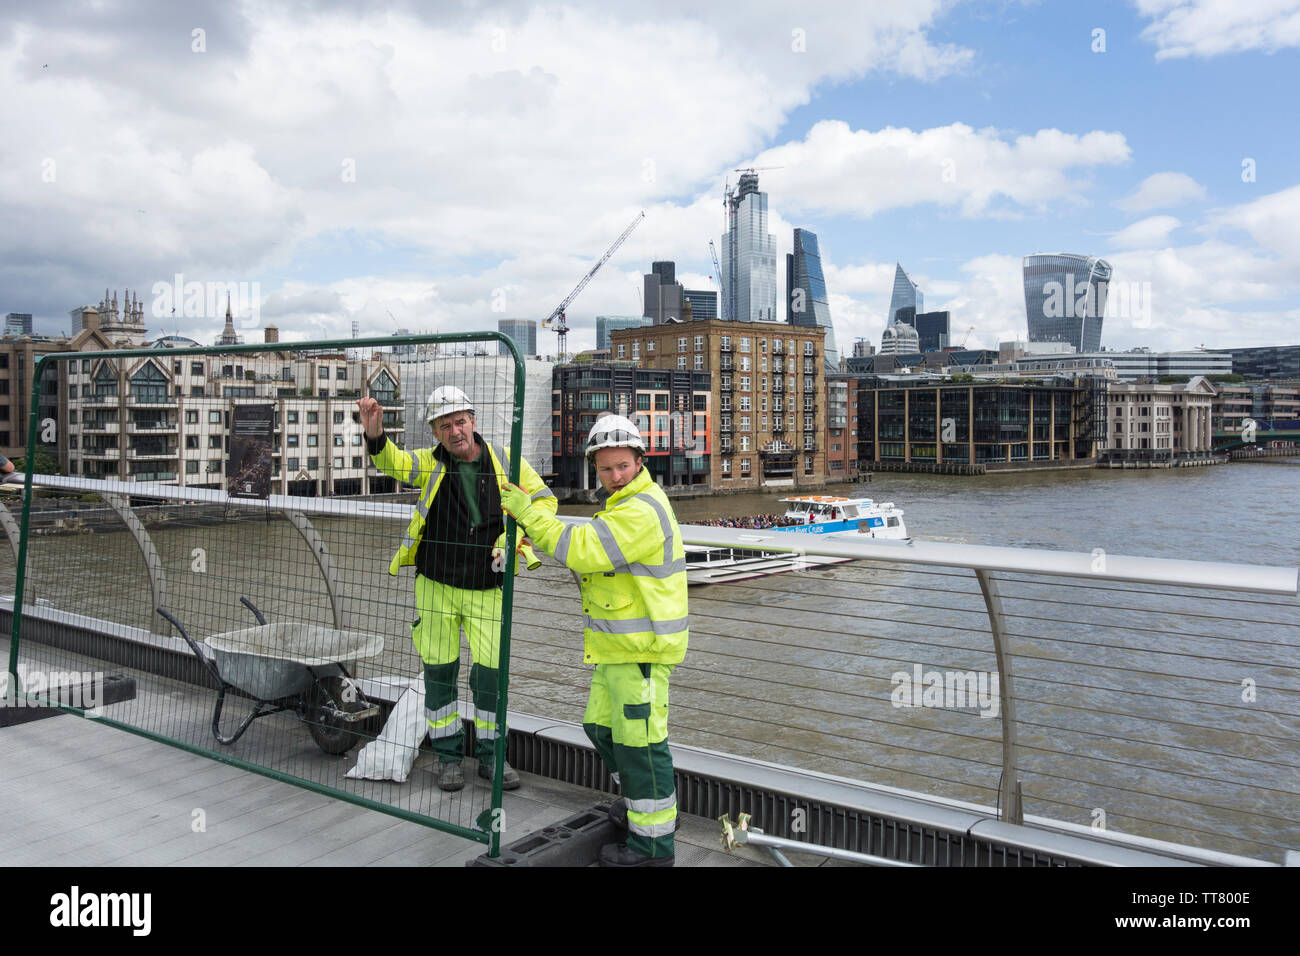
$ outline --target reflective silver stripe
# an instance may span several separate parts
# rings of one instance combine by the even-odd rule
[[[555,557],[562,563],[567,565],[567,561],[573,529],[573,525],[567,525],[558,540],[555,553]]]
[[[408,484],[413,485],[417,484],[420,471],[419,464],[419,459],[417,454],[411,453],[412,464]]]
[[[672,835],[676,828],[676,821],[672,820],[665,823],[645,826],[634,823],[629,816],[628,825],[628,831],[644,836],[653,838]]]
[[[660,503],[647,493],[639,493],[634,497],[642,500],[652,506],[658,515],[664,537],[664,550],[663,563],[667,564],[672,560],[673,540],[672,524],[666,511]]]
[[[591,524],[595,529],[601,544],[615,571],[629,566],[615,539],[612,531],[600,517],[596,516],[592,518]]]
[[[631,619],[612,621],[608,620],[590,619],[585,626],[596,632],[615,634],[631,634],[652,631],[656,634],[663,635],[675,634],[687,629],[689,618],[683,618],[661,621],[653,621],[648,618],[635,618]]]
[[[547,487],[543,487],[542,489],[534,493],[530,496],[532,500],[536,500],[549,497],[554,498],[555,496],[553,492]]]
[[[635,576],[647,576],[659,579],[667,578],[677,573],[685,573],[686,569],[685,556],[663,565],[649,565],[638,563],[627,566],[626,571]]]
[[[442,721],[458,714],[458,702],[453,702],[436,710],[425,709],[425,717],[429,722],[434,723]]]
[[[423,519],[427,520],[428,512],[431,506],[432,496],[432,492],[443,467],[439,461],[430,476],[429,480],[426,484],[425,489],[417,503],[417,511]]]
[[[471,706],[470,710],[471,712],[471,718],[475,721],[476,725],[482,723],[484,727],[478,727],[480,734],[487,732],[483,728],[490,728],[494,737],[496,732],[495,727],[495,714],[494,712]]]
[[[610,775],[615,785],[621,787],[621,783],[619,773],[613,771]]]
[[[675,793],[665,798],[636,800],[629,799],[627,803],[629,811],[638,813],[647,814],[659,812],[675,807],[676,800]]]

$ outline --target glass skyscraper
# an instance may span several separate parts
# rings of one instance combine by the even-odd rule
[[[824,355],[826,368],[838,371],[839,355],[829,308],[828,298],[816,233],[798,227],[794,231],[793,254],[787,256],[787,320],[790,324],[809,327],[816,326],[825,328]]]
[[[923,294],[902,268],[900,264],[896,263],[896,271],[887,325],[891,325],[900,320],[899,311],[910,307],[911,312],[902,316],[902,321],[913,325],[915,315],[924,311]]]
[[[1029,342],[1063,342],[1072,344],[1077,352],[1086,353],[1099,351],[1108,286],[1112,273],[1111,264],[1097,257],[1063,253],[1027,255],[1023,261],[1024,288]]]
[[[767,194],[759,191],[757,173],[750,172],[742,175],[736,191],[727,195],[728,230],[722,238],[727,261],[724,267],[726,275],[727,316],[733,320],[777,322],[776,244],[774,235],[768,233]]]
[[[637,328],[653,324],[652,318],[647,316],[642,317],[632,316],[611,316],[597,315],[596,320],[596,349],[601,350],[606,350],[610,348],[610,332],[632,328]]]
[[[537,321],[525,319],[500,319],[498,323],[498,331],[512,339],[522,356],[537,356]],[[508,350],[504,343],[499,343],[498,347],[500,356],[508,354]]]

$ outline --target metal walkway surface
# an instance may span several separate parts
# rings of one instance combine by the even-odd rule
[[[479,844],[344,802],[65,713],[0,730],[0,858],[9,866],[462,866],[485,851]],[[592,806],[609,795],[525,773],[523,788],[506,795],[505,809],[511,824],[506,840],[515,839]],[[720,849],[717,823],[685,817],[678,838],[678,866],[771,865],[767,858],[753,849],[729,856]],[[406,786],[422,786],[418,767]]]

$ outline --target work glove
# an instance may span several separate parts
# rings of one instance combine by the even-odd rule
[[[535,570],[542,565],[531,546],[531,542],[525,537],[518,536],[516,542],[516,551],[515,574],[519,572],[521,563],[525,565],[529,571]],[[494,570],[504,570],[506,535],[503,531],[494,544],[492,554]]]
[[[521,488],[508,482],[503,482],[500,486],[500,496],[503,509],[514,517],[515,521],[521,525],[526,524],[528,514],[532,507],[533,503],[530,495]]]

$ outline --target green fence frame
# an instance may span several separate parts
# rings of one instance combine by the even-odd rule
[[[525,381],[523,360],[515,342],[501,332],[485,331],[299,342],[262,343],[163,350],[145,348],[82,352],[45,353],[35,365],[27,436],[27,463],[32,463],[37,446],[41,386],[47,365],[90,357],[115,359],[166,356],[170,358],[283,351],[287,352],[481,342],[496,342],[505,345],[514,361],[514,389],[510,444],[509,479],[518,485],[522,443],[522,423]],[[105,717],[96,717],[97,722],[280,781],[487,845],[490,858],[500,855],[503,779],[507,741],[505,733],[496,737],[490,807],[478,815],[476,830],[396,807],[124,723]],[[19,688],[17,667],[23,618],[23,605],[33,483],[33,473],[25,471],[9,658],[11,686]],[[496,725],[505,728],[508,703],[510,649],[514,575],[507,572],[504,576],[500,630],[500,673]],[[84,717],[85,710],[59,703],[55,697],[35,695],[33,701]],[[505,555],[515,554],[517,524],[507,515]]]

